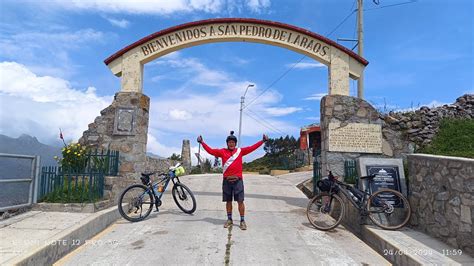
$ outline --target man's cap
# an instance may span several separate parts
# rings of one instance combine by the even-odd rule
[[[237,139],[234,135],[234,131],[230,131],[230,135],[227,137],[226,142],[228,142],[232,140],[236,142],[237,144]]]

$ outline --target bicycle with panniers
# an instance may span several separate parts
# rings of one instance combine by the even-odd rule
[[[367,191],[363,191],[350,185],[340,181],[330,171],[327,179],[318,180],[317,185],[320,191],[317,195],[310,200],[307,207],[307,217],[310,223],[316,228],[324,231],[333,229],[340,224],[344,216],[346,209],[346,204],[340,196],[344,196],[348,202],[358,209],[361,220],[368,216],[372,222],[383,229],[394,230],[403,227],[409,220],[411,216],[411,209],[408,201],[404,195],[395,190],[384,188],[374,192]],[[359,178],[368,180],[370,187],[376,175],[370,175]]]
[[[168,173],[158,173],[154,172],[148,173],[142,173],[140,179],[143,184],[135,184],[128,187],[123,191],[119,198],[118,207],[119,213],[126,219],[132,222],[137,222],[145,219],[151,212],[154,206],[156,207],[156,211],[159,211],[158,207],[160,207],[162,203],[161,199],[171,180],[173,184],[172,191],[172,196],[177,206],[184,212],[191,215],[196,209],[196,200],[191,190],[180,181],[179,177],[185,173],[185,170],[179,163],[174,166],[170,167]],[[152,183],[150,176],[157,174],[157,180]]]

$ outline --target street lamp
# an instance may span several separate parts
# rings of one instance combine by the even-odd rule
[[[254,87],[254,84],[249,84],[247,87],[245,92],[243,96],[241,96],[240,114],[239,129],[238,144],[238,146],[239,148],[242,142],[241,139],[241,133],[242,121],[242,117],[243,107],[245,99],[245,96],[247,92],[250,87]]]

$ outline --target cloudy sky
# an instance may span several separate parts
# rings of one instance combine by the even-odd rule
[[[304,28],[332,39],[356,37],[355,0],[303,0],[299,1],[251,0],[148,0],[142,1],[76,0],[64,1],[56,0],[36,1],[2,0],[0,6],[0,134],[16,137],[24,133],[35,136],[42,142],[59,146],[58,127],[63,129],[66,139],[76,141],[101,110],[111,103],[113,95],[120,90],[120,80],[109,71],[103,60],[120,49],[152,33],[183,23],[210,18],[237,17],[255,18],[282,22]],[[183,49],[153,61],[145,66],[144,93],[151,98],[151,105],[148,150],[163,157],[180,152],[182,139],[190,139],[196,151],[196,138],[200,133],[211,146],[222,147],[230,130],[238,131],[240,98],[249,83],[256,85],[247,92],[246,102],[250,103],[243,116],[242,144],[253,144],[265,133],[273,137],[289,134],[297,137],[301,126],[319,122],[319,99],[327,93],[327,67],[292,51],[277,47],[250,43],[215,43]],[[366,70],[365,87],[366,99],[380,110],[394,110],[449,103],[465,93],[473,93],[474,62],[473,53],[473,2],[469,0],[444,1],[440,0],[390,0],[370,1],[365,2],[365,58],[370,62]],[[263,149],[246,158],[250,160],[263,155]],[[351,82],[351,94],[356,95],[355,82]],[[351,49],[355,43],[339,42]]]

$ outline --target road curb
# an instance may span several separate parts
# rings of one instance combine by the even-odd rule
[[[9,265],[50,265],[52,264],[83,244],[89,239],[93,237],[105,229],[111,224],[120,218],[117,206],[115,206],[96,213],[79,222],[75,225],[61,232],[49,239],[45,240],[42,246],[27,252],[6,262]]]
[[[422,233],[409,228],[405,228],[394,231],[380,229],[373,226],[366,225],[362,227],[361,237],[364,242],[370,246],[386,259],[397,265],[467,265],[473,263],[473,258],[466,254],[446,255],[444,253],[450,250],[457,250],[434,238]]]

